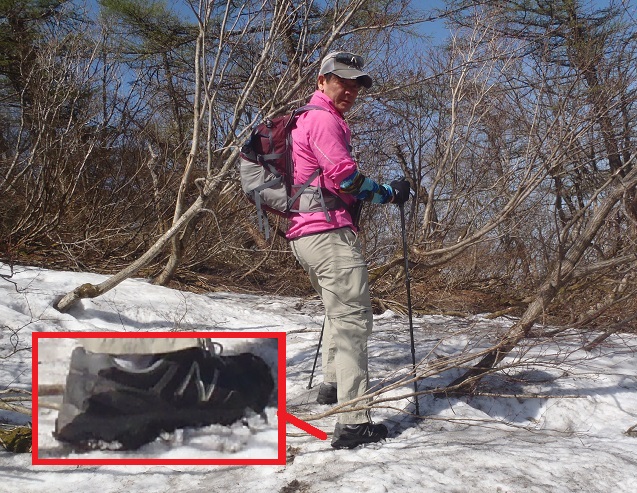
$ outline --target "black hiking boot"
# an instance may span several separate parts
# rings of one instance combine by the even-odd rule
[[[331,444],[333,448],[340,449],[352,449],[362,444],[369,443],[374,443],[386,439],[388,432],[387,426],[380,424],[367,423],[352,425],[344,425],[337,422]]]
[[[320,404],[333,404],[337,403],[337,389],[335,385],[330,383],[321,383],[317,397],[316,401]]]
[[[269,402],[274,383],[269,366],[260,358],[250,353],[224,356],[196,347],[155,356],[147,368],[137,369],[123,368],[112,355],[87,352],[80,347],[73,351],[62,407],[56,420],[54,435],[58,440],[71,443],[81,448],[94,448],[98,441],[119,443],[119,449],[135,449],[154,440],[164,431],[171,432],[177,428],[204,426],[212,424],[229,425],[245,416],[249,408],[260,414]]]

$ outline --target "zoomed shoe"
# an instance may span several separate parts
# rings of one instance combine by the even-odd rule
[[[344,425],[337,422],[331,444],[333,448],[342,449],[352,449],[361,444],[378,442],[385,439],[388,433],[386,425],[369,423],[350,425]]]
[[[155,439],[163,431],[171,432],[177,428],[203,426],[214,424],[228,425],[244,417],[248,408],[262,414],[272,394],[274,383],[269,366],[260,358],[250,353],[224,356],[196,347],[159,355],[146,367],[139,369],[123,368],[115,358],[107,354],[87,352],[79,346],[73,351],[61,409],[55,424],[54,436],[59,440],[90,448],[97,441],[118,442],[121,449],[135,449]]]
[[[337,387],[331,384],[327,383],[321,383],[317,397],[316,401],[320,404],[333,404],[337,403]]]

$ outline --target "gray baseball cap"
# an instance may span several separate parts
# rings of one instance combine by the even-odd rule
[[[367,73],[363,71],[364,65],[364,60],[362,56],[347,52],[331,52],[325,56],[321,64],[319,75],[324,75],[328,73],[332,73],[344,79],[357,79],[366,88],[372,87],[372,79]]]

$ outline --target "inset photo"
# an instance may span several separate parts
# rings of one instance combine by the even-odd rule
[[[106,332],[33,333],[33,407],[37,418],[33,424],[33,464],[238,464],[285,464],[285,424],[278,412],[279,402],[285,404],[285,333],[152,332],[129,334]]]

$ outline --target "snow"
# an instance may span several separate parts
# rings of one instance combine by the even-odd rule
[[[79,454],[61,446],[51,435],[57,411],[51,408],[55,395],[39,395],[37,430],[38,459],[58,458],[69,463],[32,465],[32,455],[0,452],[1,492],[179,492],[242,491],[299,493],[320,492],[632,492],[637,475],[637,438],[626,431],[637,424],[637,336],[616,334],[591,352],[580,348],[596,335],[566,331],[550,339],[530,339],[504,362],[504,370],[484,378],[483,395],[458,398],[420,397],[420,417],[413,417],[413,400],[405,396],[414,387],[400,382],[412,365],[408,318],[390,311],[377,316],[370,344],[370,378],[372,385],[399,382],[388,394],[396,399],[373,412],[374,421],[387,423],[391,434],[387,441],[350,450],[333,450],[328,440],[321,440],[287,423],[287,436],[279,433],[276,406],[267,407],[267,422],[253,415],[247,427],[241,424],[179,430],[135,451],[98,450]],[[144,279],[130,279],[99,298],[84,300],[64,315],[51,307],[57,298],[85,282],[98,283],[106,278],[97,274],[64,272],[0,264],[0,314],[3,320],[0,335],[0,389],[32,389],[31,335],[37,332],[38,350],[37,374],[40,387],[63,385],[76,332],[146,333],[151,332],[223,332],[233,337],[222,341],[228,353],[249,349],[261,355],[276,369],[277,356],[268,339],[253,338],[254,333],[286,333],[286,378],[287,412],[304,417],[331,409],[312,402],[312,395],[306,390],[322,324],[321,306],[316,300],[223,293],[194,294],[151,285]],[[514,322],[509,318],[414,316],[414,328],[417,358],[425,365],[487,347]],[[461,368],[432,373],[420,385],[421,390],[444,385],[460,374]],[[161,464],[76,465],[72,461],[113,459],[127,461],[146,457],[165,461]],[[278,455],[281,444],[287,448],[287,465],[244,465],[241,460],[268,460]],[[0,422],[25,423],[31,420],[27,415],[0,410]],[[329,434],[334,429],[334,414],[309,422]],[[228,461],[222,465],[187,463],[192,458]],[[321,380],[319,363],[314,379],[314,389]]]

